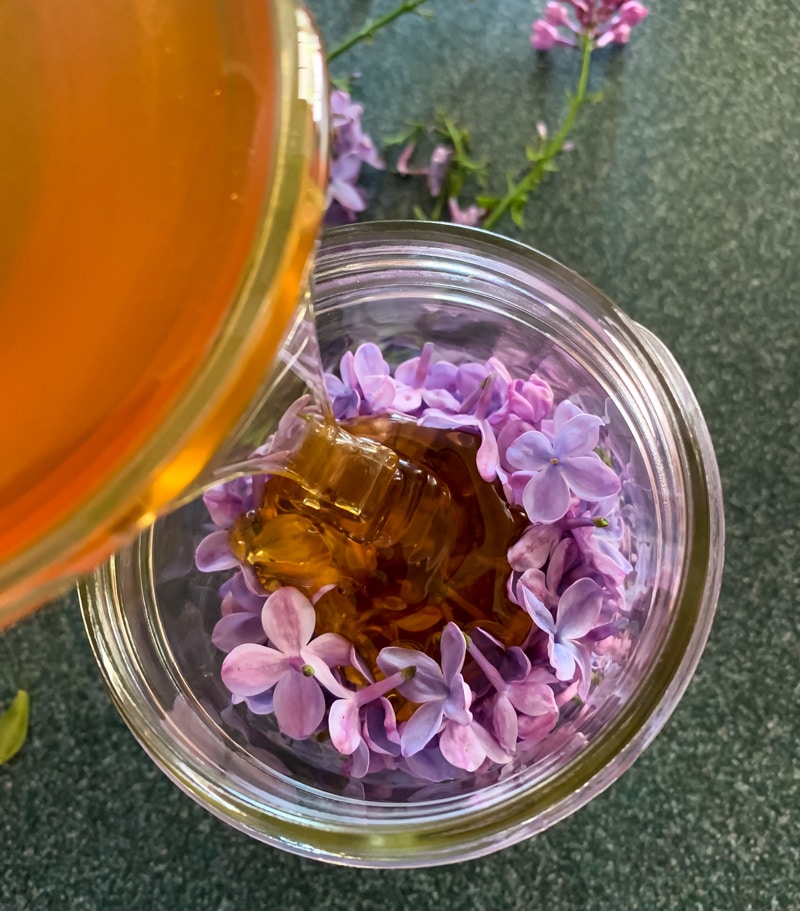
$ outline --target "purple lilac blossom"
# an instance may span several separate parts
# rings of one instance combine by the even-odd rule
[[[534,624],[523,647],[506,648],[482,629],[472,630],[469,648],[464,633],[450,622],[441,633],[440,663],[422,652],[397,646],[382,649],[377,662],[387,679],[374,683],[354,647],[342,637],[328,633],[315,637],[315,601],[286,586],[267,597],[249,565],[239,565],[228,548],[228,529],[242,510],[252,509],[259,496],[260,479],[240,479],[208,492],[206,500],[215,528],[197,547],[196,564],[207,572],[239,567],[221,587],[221,618],[213,630],[213,643],[228,653],[221,672],[234,704],[244,703],[253,714],[273,713],[281,733],[299,740],[314,735],[326,724],[332,748],[343,758],[345,772],[355,778],[383,770],[399,769],[419,779],[439,781],[505,764],[514,754],[539,755],[532,745],[547,738],[576,695],[586,699],[594,671],[607,669],[627,652],[625,583],[633,568],[622,552],[626,526],[617,507],[619,478],[595,453],[604,421],[565,400],[554,409],[553,390],[538,374],[514,379],[498,359],[458,365],[437,358],[430,342],[392,372],[378,346],[367,343],[340,359],[340,376],[325,375],[337,419],[396,411],[412,417],[421,425],[458,428],[482,437],[476,461],[486,482],[498,477],[512,505],[525,505],[532,522],[509,551],[508,600],[529,614]],[[418,706],[409,720],[398,725],[388,694],[393,689]],[[351,665],[368,681],[362,688],[347,682],[340,670]],[[274,447],[287,448],[277,435],[256,452],[266,465]],[[525,495],[535,479],[536,496]]]
[[[535,50],[548,51],[557,45],[577,47],[581,39],[588,38],[596,49],[612,44],[626,44],[630,37],[631,29],[647,17],[649,10],[638,0],[551,0],[546,5],[544,17],[536,20],[532,25],[531,44]]]
[[[357,214],[366,208],[367,200],[365,192],[357,185],[363,163],[381,171],[385,166],[371,138],[363,130],[361,124],[363,106],[352,101],[349,93],[338,89],[331,92],[330,100],[331,125],[333,130],[332,151],[326,202],[325,223],[329,225],[342,224],[356,220]]]
[[[273,645],[243,644],[233,649],[223,662],[221,674],[223,681],[234,696],[253,697],[272,690],[273,710],[282,733],[297,739],[306,738],[318,728],[325,714],[325,700],[322,688],[338,693],[341,688],[329,668],[348,664],[351,645],[344,638],[333,633],[327,633],[312,639],[316,618],[313,605],[296,588],[284,587],[272,593],[266,600],[261,617],[266,638]]]

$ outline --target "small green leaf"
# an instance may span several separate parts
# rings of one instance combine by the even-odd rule
[[[476,204],[481,207],[487,209],[491,209],[497,206],[501,201],[501,197],[485,196],[478,196],[476,199]]]
[[[29,708],[29,700],[27,692],[19,690],[11,705],[4,714],[0,716],[0,765],[8,761],[16,755],[24,744],[28,730]]]
[[[418,204],[413,207],[413,212],[415,219],[422,221],[430,220],[429,216],[425,212]]]
[[[518,228],[524,228],[524,220],[523,215],[525,202],[520,202],[512,205],[510,209],[510,215],[513,222]]]

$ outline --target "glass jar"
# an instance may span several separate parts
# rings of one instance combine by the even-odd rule
[[[321,45],[305,10],[286,0],[200,0],[136,0],[10,0],[2,10],[5,43],[11,49],[0,66],[0,86],[4,100],[4,134],[0,149],[0,176],[5,204],[0,224],[0,375],[5,394],[0,444],[5,454],[0,473],[0,628],[98,563],[185,492],[270,382],[270,365],[304,315],[303,288],[323,212],[327,169],[327,89]]]
[[[174,782],[207,809],[241,831],[270,844],[308,857],[369,867],[428,866],[478,857],[532,836],[571,813],[608,787],[639,755],[665,723],[690,680],[707,637],[718,597],[723,559],[723,519],[720,483],[709,434],[694,396],[673,357],[652,334],[629,319],[595,288],[560,264],[520,244],[471,229],[420,223],[372,223],[335,230],[324,239],[315,270],[315,303],[323,361],[329,370],[346,350],[366,340],[378,343],[389,359],[412,357],[429,340],[447,358],[477,361],[496,355],[515,376],[544,372],[556,392],[606,417],[609,457],[626,468],[621,497],[628,524],[628,556],[634,568],[625,584],[631,623],[620,641],[619,660],[594,689],[577,717],[555,729],[535,750],[519,753],[511,762],[446,782],[420,784],[389,775],[353,780],[326,765],[317,743],[294,744],[254,726],[247,714],[234,709],[218,674],[222,657],[211,644],[210,631],[219,615],[218,585],[225,574],[202,574],[194,567],[194,549],[207,531],[207,514],[199,501],[161,519],[81,586],[81,603],[90,641],[116,705],[145,750]]]

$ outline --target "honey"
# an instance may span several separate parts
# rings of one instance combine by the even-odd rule
[[[446,623],[452,621],[467,632],[478,625],[508,646],[521,644],[530,630],[531,618],[508,600],[506,586],[509,571],[507,553],[529,522],[521,509],[508,506],[499,483],[489,484],[479,476],[475,458],[480,439],[469,432],[417,426],[413,420],[392,416],[360,418],[344,423],[341,430],[349,439],[332,448],[323,435],[312,434],[296,459],[306,478],[320,476],[307,469],[323,453],[329,460],[325,476],[333,481],[339,510],[326,491],[312,491],[292,478],[272,477],[266,482],[260,509],[239,518],[230,532],[231,549],[242,562],[252,567],[266,591],[290,584],[316,600],[317,635],[334,631],[352,642],[372,674],[380,677],[375,660],[382,647],[400,645],[438,655],[438,636]],[[362,459],[352,458],[347,443],[367,451],[376,442],[376,460],[385,460],[367,485]],[[363,510],[353,508],[358,487],[369,492],[362,496]],[[342,493],[354,489],[353,499],[342,505]]]

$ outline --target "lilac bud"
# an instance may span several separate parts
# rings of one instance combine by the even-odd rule
[[[549,24],[555,27],[561,26],[570,27],[570,19],[567,9],[560,3],[555,0],[550,0],[546,6],[544,21]]]
[[[544,51],[550,50],[559,42],[560,38],[558,31],[554,26],[544,20],[535,20],[532,27],[531,44],[535,50]]]
[[[619,9],[619,23],[632,28],[648,16],[650,10],[637,0],[626,0]]]

